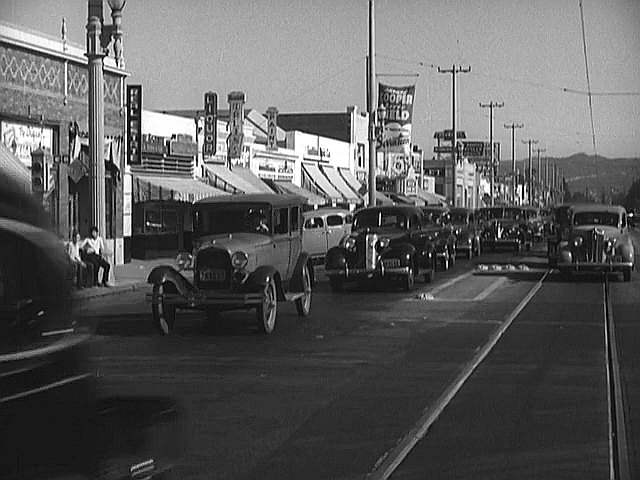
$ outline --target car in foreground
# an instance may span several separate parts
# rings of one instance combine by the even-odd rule
[[[303,239],[303,248],[309,255],[315,263],[323,263],[329,249],[339,244],[340,240],[351,232],[352,213],[346,209],[328,208],[321,208],[304,212]]]
[[[532,240],[527,228],[526,221],[527,216],[525,211],[522,207],[512,206],[500,206],[496,207],[484,207],[479,210],[478,215],[482,223],[482,236],[481,240],[485,249],[495,250],[501,247],[510,248],[518,252],[524,247],[528,250],[531,248]]]
[[[396,281],[405,291],[413,290],[416,276],[423,274],[426,282],[432,281],[436,267],[436,259],[433,234],[423,229],[423,215],[418,207],[406,205],[394,205],[363,208],[355,213],[352,228],[352,233],[344,238],[339,245],[328,251],[325,266],[325,271],[333,291],[341,291],[344,283],[357,281],[390,279]]]
[[[464,208],[453,208],[450,212],[450,225],[456,238],[456,251],[463,254],[470,259],[481,254],[482,247],[481,242],[481,235],[482,231],[477,222],[477,217],[474,209]]]
[[[149,274],[148,281],[154,287],[148,298],[151,302],[153,322],[161,335],[168,335],[174,330],[177,309],[193,309],[205,311],[210,324],[215,327],[220,312],[237,309],[255,309],[258,329],[264,333],[272,333],[276,324],[278,302],[293,301],[300,316],[307,316],[310,311],[314,270],[309,254],[303,250],[302,208],[305,200],[295,195],[263,194],[244,194],[203,199],[194,204],[194,250],[192,254],[182,253],[177,257],[178,269],[168,265],[155,267]],[[190,270],[194,273],[192,279],[181,272]]]
[[[571,230],[567,237],[559,242],[558,249],[557,267],[561,273],[566,274],[573,272],[621,272],[625,281],[630,281],[634,267],[634,249],[629,230],[627,214],[623,207],[611,205],[593,205],[575,206],[571,208]]]

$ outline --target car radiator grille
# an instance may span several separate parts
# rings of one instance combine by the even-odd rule
[[[230,288],[231,284],[231,261],[228,252],[224,250],[212,250],[199,251],[197,258],[195,267],[195,284],[199,289],[221,290]]]
[[[579,261],[594,262],[598,262],[602,261],[604,254],[604,233],[602,230],[592,229],[583,239],[583,243],[578,252],[577,259]]]

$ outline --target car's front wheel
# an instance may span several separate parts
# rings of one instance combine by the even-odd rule
[[[408,291],[412,291],[414,287],[415,283],[415,270],[412,264],[409,268],[409,269],[407,274],[403,276],[401,282],[403,290]]]
[[[302,276],[303,296],[297,299],[296,299],[295,303],[298,315],[301,316],[305,316],[309,315],[311,306],[312,296],[312,282],[310,273],[308,265],[304,265],[302,272]]]
[[[174,327],[176,315],[176,310],[175,306],[169,305],[164,298],[165,294],[172,294],[177,293],[175,286],[169,282],[165,282],[163,283],[154,285],[152,293],[152,314],[154,326],[162,336],[170,335],[172,332]]]
[[[431,260],[429,271],[424,274],[424,279],[425,283],[430,283],[434,280],[436,267],[435,262],[435,260]]]
[[[270,278],[264,288],[262,302],[257,307],[256,312],[258,328],[263,333],[269,334],[274,330],[276,322],[277,310],[277,295],[275,282],[273,278]]]

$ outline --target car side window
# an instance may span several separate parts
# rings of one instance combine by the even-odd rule
[[[274,212],[274,228],[273,230],[275,235],[288,234],[289,232],[289,208],[280,208]]]
[[[626,214],[623,214],[622,217],[622,228],[626,228],[627,226],[627,218]]]
[[[304,226],[305,229],[313,229],[322,228],[324,225],[323,219],[320,217],[314,217],[306,219]]]
[[[326,219],[327,226],[339,226],[343,224],[343,220],[342,216],[338,215],[328,215]]]
[[[291,208],[291,232],[294,233],[300,233],[300,208],[296,206]]]

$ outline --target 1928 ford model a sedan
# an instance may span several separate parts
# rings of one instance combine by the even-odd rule
[[[624,281],[630,281],[634,263],[634,247],[628,231],[627,213],[622,206],[588,204],[570,208],[570,230],[558,244],[557,266],[561,273],[566,273],[583,271],[608,272],[622,272]]]
[[[408,291],[413,289],[416,275],[423,273],[426,282],[432,281],[436,266],[436,258],[432,233],[423,230],[423,216],[420,208],[412,206],[396,205],[363,208],[355,213],[351,234],[343,238],[340,245],[329,250],[326,259],[326,273],[333,291],[340,291],[345,282],[370,279],[394,278],[399,281],[403,288]]]
[[[305,316],[310,312],[314,270],[308,254],[302,250],[302,206],[305,200],[295,195],[263,194],[246,194],[203,199],[194,204],[194,254],[179,254],[177,261],[180,270],[193,270],[193,282],[172,266],[160,266],[153,269],[148,278],[154,289],[151,295],[153,322],[163,336],[172,332],[176,318],[176,310],[180,308],[205,310],[210,323],[215,324],[219,312],[236,309],[255,308],[258,328],[264,333],[271,333],[275,327],[278,301],[295,301],[298,315]]]

